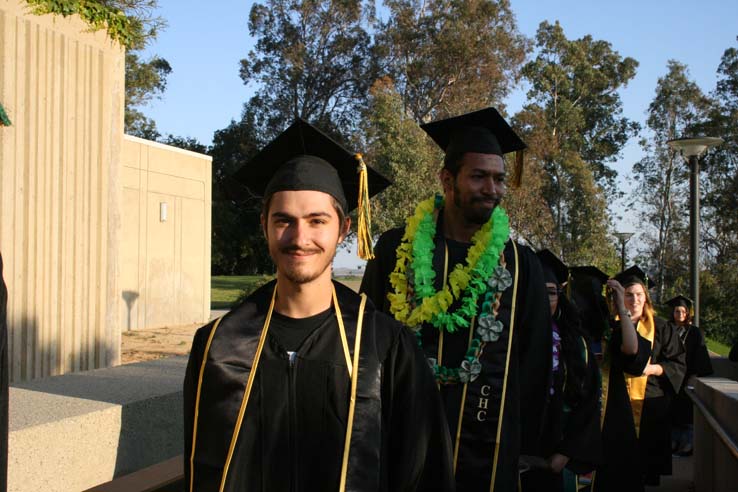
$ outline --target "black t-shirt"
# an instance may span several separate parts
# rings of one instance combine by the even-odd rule
[[[269,332],[286,351],[291,352],[298,351],[300,347],[307,337],[334,317],[334,311],[332,306],[328,309],[315,315],[305,318],[293,318],[285,316],[274,311],[270,323]]]

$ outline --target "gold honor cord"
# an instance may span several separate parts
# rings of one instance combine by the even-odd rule
[[[270,323],[275,304],[277,289],[276,283],[275,285],[271,301],[262,330],[256,352],[248,378],[246,387],[233,433],[227,457],[225,463],[220,486],[218,491],[223,492],[225,485],[229,467],[240,430],[252,387],[257,371],[259,361]]]
[[[444,338],[443,335],[445,330],[440,330],[437,354],[437,362],[438,366],[442,366],[443,354],[443,342]],[[445,255],[444,258],[444,264],[443,281],[442,285],[445,286],[447,281],[448,267],[448,248],[447,243],[444,238]],[[436,382],[439,389],[440,389],[440,382]]]
[[[455,443],[453,460],[453,467],[454,475],[456,472],[458,454],[463,417],[468,384],[469,383],[464,383],[458,422]],[[467,351],[469,350],[473,336],[474,328],[476,317],[473,317],[470,324],[469,337]]]
[[[645,397],[647,386],[648,376],[631,376],[624,373],[625,381],[629,396],[635,427],[637,437],[640,437],[640,425],[645,401]],[[653,317],[642,318],[637,322],[637,333],[650,342],[651,351],[652,351],[655,332],[655,325]],[[652,363],[651,356],[646,363]]]
[[[349,457],[351,444],[351,437],[353,426],[359,368],[360,352],[363,323],[364,311],[367,297],[362,292],[358,316],[354,352],[353,369],[351,380],[351,390],[349,411],[341,473],[339,492],[345,492]]]
[[[350,379],[352,376],[352,370],[351,359],[344,325],[342,315],[335,290],[335,286],[333,286],[332,293],[332,297],[335,308],[337,321],[339,326],[339,331],[343,348],[348,371],[349,377]]]
[[[508,374],[514,328],[515,315],[519,269],[519,261],[517,248],[514,241],[511,242],[513,248],[515,263],[515,272],[513,284],[512,303],[511,307],[509,331],[509,337],[504,377],[499,416],[494,453],[492,476],[490,486],[490,492],[494,491],[494,486],[496,478],[497,464],[499,456],[499,450],[501,433],[503,421],[506,392],[508,380]]]
[[[204,369],[212,340],[217,329],[223,317],[219,317],[215,323],[208,337],[202,360],[200,366],[196,394],[194,416],[194,421],[192,435],[192,446],[190,458],[190,477],[189,490],[192,492],[194,480],[194,458],[196,446],[197,430],[197,426],[199,414],[199,406]]]

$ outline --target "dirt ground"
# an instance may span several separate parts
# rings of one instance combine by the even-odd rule
[[[191,348],[192,339],[196,330],[205,323],[128,331],[122,333],[121,362],[124,364],[164,358],[179,355],[188,355]],[[338,280],[354,290],[359,290],[360,280]]]
[[[130,331],[122,333],[121,350],[121,363],[125,364],[169,357],[177,355],[189,355],[193,336],[195,332],[203,323],[195,324]]]

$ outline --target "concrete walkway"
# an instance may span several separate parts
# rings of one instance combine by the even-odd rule
[[[673,475],[661,478],[661,486],[655,487],[646,487],[646,492],[694,492],[693,477],[693,457],[673,457],[672,462]]]

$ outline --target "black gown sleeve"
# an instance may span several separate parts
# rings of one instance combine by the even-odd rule
[[[708,376],[713,374],[713,369],[709,355],[702,332],[697,326],[692,326],[689,331],[685,345],[687,353],[687,373],[686,377],[693,375],[700,377]]]
[[[367,262],[359,291],[366,294],[378,309],[389,314],[389,302],[387,299],[387,295],[391,287],[389,281],[389,277],[395,266],[396,260],[395,254],[403,233],[403,229],[393,229],[382,234],[375,245],[374,251],[375,257]]]
[[[187,365],[183,386],[183,415],[184,437],[184,457],[185,484],[189,487],[190,479],[190,458],[192,450],[192,439],[194,427],[194,415],[197,396],[197,389],[201,364],[207,340],[214,323],[214,322],[199,329],[195,334]]]
[[[685,350],[683,345],[679,339],[677,331],[673,325],[662,321],[657,323],[656,328],[657,332],[656,336],[660,338],[660,350],[652,364],[658,364],[662,366],[663,370],[663,374],[657,377],[663,381],[668,382],[671,390],[671,394],[674,395],[680,391],[686,368],[685,359]]]
[[[383,382],[383,429],[387,432],[383,465],[389,466],[387,490],[408,491],[455,491],[452,461],[452,445],[440,397],[432,371],[414,336],[404,326],[397,340],[392,348],[384,365]]]
[[[619,321],[614,321],[611,340],[610,342],[611,346],[610,353],[612,354],[613,366],[618,368],[624,372],[633,376],[641,376],[652,354],[651,346],[651,342],[636,332],[638,346],[638,350],[636,354],[630,355],[623,354],[620,350],[622,343],[622,335],[619,325]]]
[[[552,361],[552,337],[549,304],[540,262],[530,248],[517,244],[520,266],[520,274],[516,313],[519,318],[516,329],[519,337],[520,409],[521,454],[538,456],[542,454],[541,443]]]
[[[591,471],[602,462],[602,441],[600,427],[600,375],[598,365],[593,353],[584,338],[579,338],[587,359],[587,367],[586,378],[584,382],[582,399],[569,413],[563,432],[563,437],[557,448],[557,452],[570,458],[567,468],[575,473],[582,474]]]

